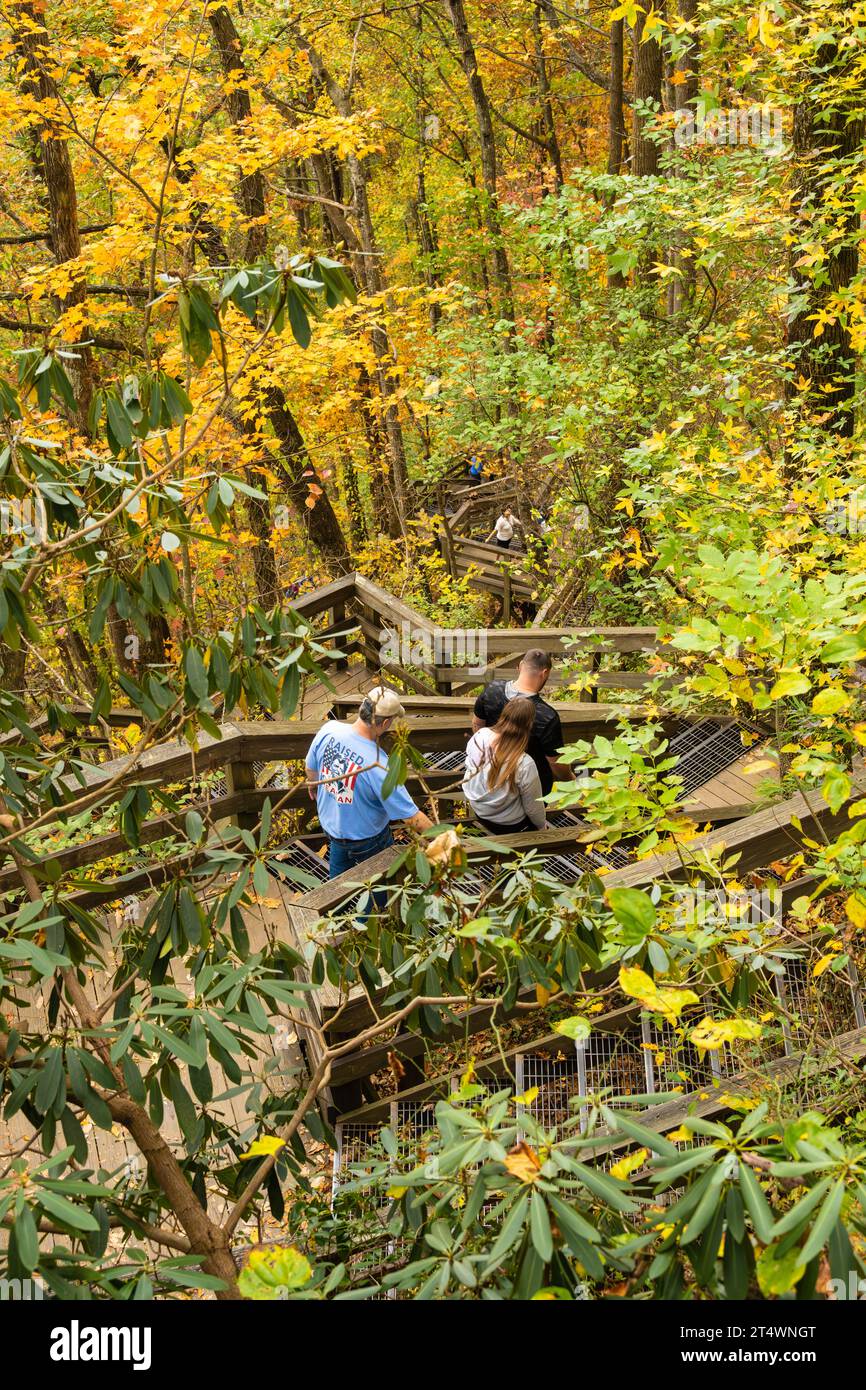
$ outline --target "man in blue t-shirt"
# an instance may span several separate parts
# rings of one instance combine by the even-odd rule
[[[404,710],[396,693],[379,685],[364,698],[355,722],[328,721],[316,735],[306,756],[306,775],[310,796],[316,800],[320,823],[329,840],[330,878],[358,865],[393,844],[390,821],[404,821],[419,832],[433,825],[430,819],[419,809],[402,785],[383,798],[382,788],[387,772],[387,757],[380,749],[380,740]]]

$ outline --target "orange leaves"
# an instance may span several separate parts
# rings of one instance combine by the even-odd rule
[[[509,1173],[523,1183],[531,1184],[537,1181],[541,1171],[542,1163],[537,1153],[524,1141],[521,1141],[508,1152],[505,1161],[505,1167]]]

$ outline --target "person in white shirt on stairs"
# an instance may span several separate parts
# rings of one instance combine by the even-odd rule
[[[522,524],[513,513],[511,507],[505,507],[502,513],[498,518],[492,531],[486,539],[486,544],[495,539],[495,544],[504,549],[509,549],[515,532],[515,528]]]
[[[533,758],[526,751],[535,721],[535,706],[530,699],[518,696],[506,703],[494,727],[481,727],[467,743],[463,791],[475,815],[485,829],[497,836],[546,828],[546,816],[539,773]]]

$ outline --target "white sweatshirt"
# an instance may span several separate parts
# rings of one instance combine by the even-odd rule
[[[538,829],[543,829],[546,822],[546,809],[541,799],[542,789],[536,764],[528,754],[522,754],[517,767],[514,792],[507,781],[491,791],[488,785],[491,750],[497,739],[496,730],[484,727],[474,734],[467,744],[465,773],[462,785],[464,793],[474,812],[483,819],[506,825],[518,824],[526,815]]]

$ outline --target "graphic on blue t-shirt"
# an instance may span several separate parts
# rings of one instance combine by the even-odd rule
[[[324,791],[331,796],[340,804],[351,805],[354,799],[354,791],[358,773],[363,766],[363,762],[355,760],[351,751],[331,736],[325,744],[321,753],[321,778],[324,784]]]
[[[319,732],[311,745],[306,761],[318,784],[316,798],[320,822],[327,835],[350,839],[363,839],[380,833],[390,820],[411,819],[418,810],[404,786],[397,786],[384,798],[382,792],[387,773],[387,759],[376,743],[360,735],[348,724],[331,720]]]

